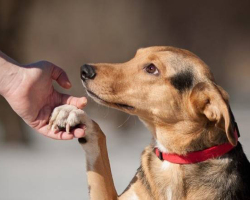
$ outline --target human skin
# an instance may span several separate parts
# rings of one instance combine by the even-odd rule
[[[78,98],[66,94],[58,93],[53,86],[53,81],[55,81],[62,87],[66,89],[71,88],[71,84],[66,74],[62,69],[47,61],[42,61],[26,65],[21,65],[0,51],[0,93],[8,102],[12,108],[27,124],[38,132],[48,137],[55,139],[69,140],[75,137],[80,138],[84,136],[84,126],[71,131],[70,134],[60,130],[53,131],[49,129],[48,123],[51,113],[55,107],[64,104],[73,105],[81,109],[86,105],[87,101],[85,97]]]

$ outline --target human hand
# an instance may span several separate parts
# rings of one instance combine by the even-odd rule
[[[55,139],[59,139],[68,140],[74,137],[80,138],[84,136],[84,128],[78,128],[72,131],[71,130],[71,134],[61,131],[56,132],[49,130],[48,123],[50,116],[52,112],[55,107],[60,105],[65,104],[73,105],[81,109],[86,105],[87,101],[86,97],[78,98],[64,94],[62,94],[55,90],[52,84],[54,79],[62,88],[68,89],[72,86],[65,72],[60,68],[49,62],[45,61],[41,61],[39,62],[30,64],[30,65],[16,67],[16,72],[12,72],[12,78],[8,80],[8,84],[6,83],[8,88],[3,95],[9,103],[13,109],[28,125],[36,130],[40,133],[48,137]]]

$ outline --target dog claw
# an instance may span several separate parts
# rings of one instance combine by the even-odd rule
[[[68,124],[66,124],[66,132],[69,133],[70,133],[70,125]]]
[[[58,125],[53,124],[51,130],[55,133],[59,130],[57,126]]]
[[[47,128],[49,129],[47,130],[51,130],[52,126],[53,123],[50,121]]]
[[[55,125],[52,125],[51,130],[54,131],[55,129]]]

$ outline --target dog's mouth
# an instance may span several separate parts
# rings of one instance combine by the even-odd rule
[[[89,90],[87,90],[88,95],[93,98],[98,100],[102,103],[109,105],[114,105],[114,106],[119,108],[123,108],[127,110],[132,110],[136,109],[132,106],[126,104],[116,103],[109,102],[101,98],[93,92]]]

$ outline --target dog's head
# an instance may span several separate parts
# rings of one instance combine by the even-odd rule
[[[81,67],[81,77],[88,93],[93,99],[99,103],[112,107],[137,116],[144,121],[152,132],[155,138],[163,144],[177,143],[187,148],[191,142],[200,140],[201,135],[209,134],[209,130],[216,132],[224,131],[229,141],[235,145],[236,141],[233,134],[228,104],[228,95],[223,89],[215,84],[212,74],[206,64],[195,55],[188,51],[171,47],[151,47],[138,50],[134,58],[127,62],[119,64],[109,64],[105,63],[99,64],[86,64]],[[209,136],[211,140],[218,140],[217,134]]]

